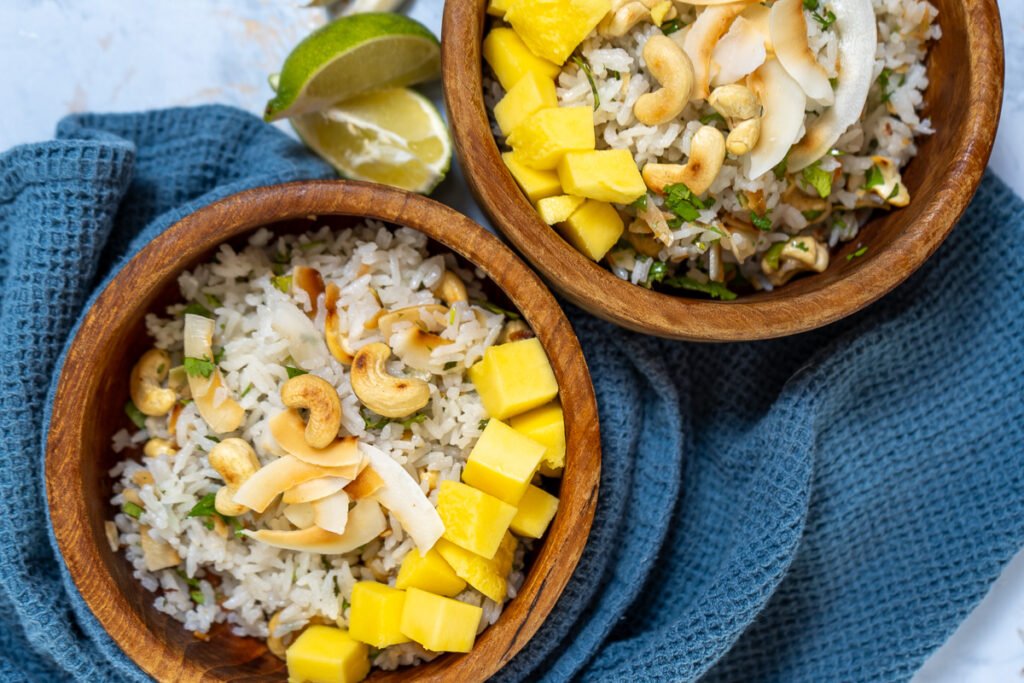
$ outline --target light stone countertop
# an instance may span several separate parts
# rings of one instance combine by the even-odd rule
[[[277,70],[291,47],[327,18],[322,10],[303,8],[304,0],[5,0],[0,6],[0,87],[9,101],[0,117],[0,151],[21,143],[51,139],[57,119],[72,111],[127,111],[218,102],[260,113],[270,94],[266,76]],[[988,595],[939,651],[928,660],[914,679],[923,683],[987,683],[1020,679],[1024,668],[1024,551],[1009,564]],[[990,166],[1021,195],[1024,190],[1024,0],[1001,0],[1007,63],[1005,106]],[[463,187],[457,168],[440,188],[438,198],[479,219],[483,218]],[[412,0],[409,13],[439,34],[441,19],[440,0]],[[439,102],[440,90],[436,86],[430,94]]]

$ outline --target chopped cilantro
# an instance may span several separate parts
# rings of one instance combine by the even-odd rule
[[[208,305],[214,308],[220,307],[223,305],[220,299],[214,295],[210,294],[206,294],[205,297]]]
[[[873,188],[884,184],[884,177],[880,168],[876,165],[872,165],[868,172],[863,189],[869,190]]]
[[[388,418],[384,417],[375,417],[367,411],[364,410],[360,412],[367,430],[375,430],[382,429],[392,421]]]
[[[215,365],[219,365],[222,360],[224,359],[225,355],[225,349],[222,347],[214,351],[213,362]]]
[[[308,372],[299,368],[291,366],[285,366],[285,370],[289,379],[299,376],[303,375],[308,374]]]
[[[669,267],[667,263],[656,259],[650,266],[645,284],[649,288],[654,283],[663,281],[668,274]]]
[[[665,22],[661,25],[661,29],[664,35],[670,35],[680,30],[683,26],[682,22],[678,19],[672,19],[672,20]]]
[[[677,276],[663,279],[663,285],[676,289],[680,289],[704,293],[708,295],[713,299],[720,299],[726,301],[730,301],[735,299],[737,295],[726,287],[723,283],[711,281],[704,283],[698,281],[692,278],[684,276]]]
[[[144,511],[143,508],[136,504],[131,502],[125,502],[122,506],[122,512],[136,519],[138,519]]]
[[[725,123],[725,120],[723,116],[717,112],[714,112],[701,117],[699,118],[700,122],[705,125],[709,125],[713,123]]]
[[[807,221],[812,222],[820,218],[823,213],[823,210],[807,210],[802,212],[802,214]]]
[[[310,250],[325,244],[325,240],[317,240],[304,243],[301,243],[297,246],[304,251]]]
[[[773,173],[777,180],[782,180],[785,176],[787,172],[788,168],[788,157],[784,157],[773,169]]]
[[[863,246],[851,253],[846,256],[846,260],[849,261],[862,256],[868,252],[868,246]]]
[[[847,227],[847,223],[843,219],[839,217],[835,217],[833,220],[833,225],[841,229],[845,229]]]
[[[803,5],[804,9],[812,12],[817,10],[819,8],[819,4],[818,0],[803,0]]]
[[[205,438],[216,443],[220,443],[221,439],[218,437],[214,435],[206,435],[206,437]]]
[[[199,588],[200,584],[198,579],[189,577],[183,570],[177,568],[176,572],[179,576],[185,582],[188,587],[193,588]]]
[[[832,172],[821,169],[818,161],[803,169],[802,176],[804,182],[815,190],[821,198],[828,198],[832,191]]]
[[[145,416],[130,399],[125,405],[124,409],[126,414],[139,429],[145,428]]]
[[[789,243],[793,247],[804,252],[808,252],[808,248],[804,242],[794,240]]]
[[[590,85],[594,100],[593,110],[597,110],[600,105],[600,98],[599,93],[593,73],[589,64],[585,58],[578,54],[574,54],[571,59],[585,75]]]
[[[699,217],[700,211],[708,208],[708,204],[692,193],[690,189],[682,183],[665,186],[665,206],[684,222],[695,222]]]
[[[773,270],[777,270],[779,266],[779,260],[782,252],[787,242],[777,242],[770,247],[766,252],[762,260]]]
[[[205,602],[205,597],[203,593],[199,590],[190,590],[190,596],[194,602],[198,605],[203,605]]]
[[[644,194],[632,202],[629,206],[638,211],[643,211],[647,209],[648,203],[648,195]]]
[[[882,70],[876,80],[879,85],[881,93],[881,102],[885,103],[889,101],[893,93],[890,89],[891,79],[893,72],[889,67],[882,68]]]
[[[190,517],[208,517],[216,513],[215,506],[215,494],[211,493],[206,495],[198,501],[189,512],[187,516]]]
[[[200,376],[208,379],[212,374],[216,368],[215,363],[205,356],[203,358],[185,357],[183,363],[186,374],[193,377]]]
[[[901,188],[901,184],[897,182],[894,185],[893,189],[887,198],[887,201],[893,199],[898,195]]]
[[[428,416],[423,413],[418,413],[403,420],[397,421],[400,424],[406,429],[410,428],[412,424],[416,424],[424,422]]]
[[[240,395],[240,398],[244,398],[254,387],[253,383],[249,383]]]
[[[608,69],[607,72],[611,77],[617,79],[621,79],[621,76],[619,72],[614,70]]]
[[[838,87],[839,81],[840,80],[836,77],[831,77],[833,78],[829,78],[829,82],[832,89],[834,90]]]
[[[771,210],[767,209],[764,215],[760,215],[753,211],[750,212],[751,223],[758,229],[762,231],[770,231],[772,227]]]
[[[286,294],[290,291],[292,283],[292,276],[278,275],[272,278],[272,285],[281,292]]]
[[[470,302],[492,313],[503,315],[510,320],[517,320],[521,318],[520,314],[511,310],[505,309],[485,300],[473,300]]]
[[[489,419],[484,419],[479,421],[478,425],[478,429],[482,430],[485,429],[489,422]]]
[[[824,30],[830,29],[837,19],[836,15],[831,10],[827,9],[822,12],[816,12],[811,15],[820,26]]]
[[[450,362],[446,362],[443,368],[445,371],[450,370],[454,368],[458,365],[457,361],[448,361]]]
[[[184,314],[190,314],[210,318],[214,318],[213,313],[208,308],[197,302],[191,302],[184,308]]]

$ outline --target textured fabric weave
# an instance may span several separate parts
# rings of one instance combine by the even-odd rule
[[[961,226],[919,273],[869,310],[824,330],[774,342],[702,346],[645,339],[569,309],[593,375],[602,423],[603,465],[598,512],[584,557],[555,611],[524,651],[496,677],[501,681],[546,680],[874,681],[906,679],[964,618],[1024,539],[1024,324],[1021,320],[1024,254],[1004,248],[1024,239],[1024,205],[997,178],[987,177]],[[57,142],[15,148],[0,158],[0,434],[0,678],[15,680],[146,680],[96,623],[68,579],[45,526],[41,477],[50,383],[78,316],[123,258],[194,208],[247,187],[330,175],[327,168],[281,134],[248,115],[218,106],[118,116],[76,116],[61,123]]]

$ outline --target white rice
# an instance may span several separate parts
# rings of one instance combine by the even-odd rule
[[[185,629],[204,635],[215,623],[227,623],[235,635],[267,638],[269,617],[280,611],[278,635],[303,628],[315,616],[347,626],[349,597],[356,581],[372,580],[393,585],[399,565],[414,544],[393,516],[388,515],[391,533],[349,554],[332,556],[282,550],[230,533],[224,539],[206,520],[187,516],[199,500],[224,485],[206,456],[215,443],[193,402],[181,408],[173,435],[168,432],[168,417],[146,419],[145,430],[117,432],[111,445],[116,452],[131,455],[109,471],[115,482],[112,504],[120,508],[125,502],[125,488],[134,489],[145,505],[139,520],[122,512],[114,516],[119,542],[144,588],[155,593],[154,607],[182,622]],[[440,302],[430,290],[448,268],[456,271],[465,282],[471,299],[482,299],[481,275],[458,267],[452,255],[430,255],[425,235],[413,230],[370,223],[335,233],[326,227],[302,236],[277,236],[266,228],[255,233],[241,252],[223,244],[213,260],[181,275],[178,282],[184,299],[210,308],[216,320],[215,346],[225,349],[221,367],[225,384],[247,413],[238,435],[253,445],[263,465],[282,454],[268,432],[268,418],[284,409],[279,393],[292,361],[287,342],[272,328],[270,306],[289,299],[307,311],[312,310],[306,294],[286,294],[274,287],[273,277],[298,265],[311,266],[340,287],[339,326],[355,349],[382,339],[380,331],[363,325],[380,310]],[[487,416],[466,371],[498,337],[506,318],[477,306],[458,302],[440,335],[454,342],[436,349],[430,372],[410,369],[399,358],[391,361],[389,371],[429,381],[431,396],[423,421],[369,430],[350,386],[348,369],[330,357],[307,362],[304,369],[330,382],[340,393],[344,431],[382,450],[407,469],[436,505],[437,488],[426,473],[436,473],[436,482],[460,479],[462,468]],[[167,307],[167,318],[149,314],[145,322],[156,347],[169,351],[174,365],[182,363],[184,303]],[[179,568],[147,572],[140,544],[140,523],[149,526],[151,537],[167,542],[183,560]],[[374,665],[388,670],[435,656],[414,644],[402,644],[375,653]],[[248,528],[291,529],[278,502],[257,520],[250,515],[237,518]],[[496,620],[503,607],[470,588],[456,598],[484,608],[481,630]],[[138,450],[151,437],[171,438],[178,449],[175,455],[139,458]],[[521,587],[524,546],[521,542],[509,587],[509,598]],[[145,469],[155,481],[139,488],[132,478]],[[323,300],[316,324],[323,329]],[[396,324],[393,337],[409,326]]]
[[[728,246],[719,233],[698,224],[719,224],[724,216],[749,217],[747,193],[762,192],[771,220],[771,229],[757,233],[755,253],[739,265],[740,272],[756,288],[772,289],[771,283],[761,274],[760,259],[772,245],[799,234],[811,234],[830,246],[853,240],[874,209],[857,206],[867,201],[860,189],[872,164],[871,155],[888,156],[901,168],[916,154],[915,136],[933,133],[930,121],[919,114],[928,80],[924,64],[929,42],[941,37],[936,8],[925,0],[873,0],[879,38],[874,65],[874,81],[862,119],[844,133],[834,148],[843,155],[825,158],[819,163],[823,170],[841,169],[843,174],[827,199],[833,210],[812,224],[798,209],[781,201],[790,182],[769,172],[753,180],[746,175],[746,159],[729,156],[708,194],[716,203],[695,222],[676,229],[654,258],[668,263],[675,272],[706,282],[710,248],[718,242]],[[592,70],[600,102],[593,115],[598,149],[629,148],[640,168],[649,163],[686,163],[692,136],[703,125],[699,119],[715,112],[704,101],[689,104],[677,120],[653,127],[638,123],[632,111],[637,99],[653,88],[641,53],[647,40],[662,30],[644,21],[620,39],[590,35],[577,50]],[[618,277],[646,286],[653,261],[622,240],[605,258],[609,267]],[[556,80],[560,106],[593,106],[594,94],[586,74],[570,59]],[[829,75],[835,77],[839,39],[834,29],[824,30],[805,10],[809,45]],[[505,93],[492,77],[485,84],[485,99],[490,109]],[[689,25],[697,15],[695,6],[676,1],[680,24]],[[893,73],[884,103],[879,78],[885,68]],[[723,262],[737,265],[737,259],[728,248],[721,248]],[[821,113],[822,108],[810,101],[806,123]],[[633,231],[651,235],[643,222],[632,225]],[[686,28],[671,35],[680,43]],[[712,123],[727,133],[725,123]],[[825,0],[820,5],[825,12],[829,3]],[[495,125],[495,135],[504,142]]]

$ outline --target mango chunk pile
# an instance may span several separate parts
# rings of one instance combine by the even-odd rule
[[[547,225],[555,226],[567,241],[593,261],[600,261],[620,238],[626,226],[613,204],[629,204],[646,195],[647,189],[635,161],[627,150],[596,150],[592,110],[588,107],[558,107],[555,79],[576,48],[611,9],[612,0],[490,0],[487,13],[503,19],[509,25],[495,27],[485,36],[482,55],[507,93],[494,108],[496,122],[512,151],[501,155],[510,173]]]

